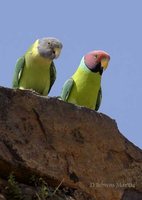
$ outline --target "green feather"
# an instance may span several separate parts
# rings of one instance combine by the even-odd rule
[[[25,57],[23,56],[24,57],[20,57],[17,61],[16,63],[14,75],[12,85],[13,88],[18,88],[19,87],[19,83],[23,70],[25,62]]]
[[[49,88],[48,93],[50,92],[51,88],[53,85],[56,79],[56,69],[54,64],[52,61],[50,68],[50,84]]]
[[[96,112],[97,110],[98,112],[98,110],[100,107],[102,99],[102,91],[101,86],[98,93],[96,104],[95,107]]]
[[[67,80],[64,84],[63,89],[62,87],[61,98],[62,100],[67,101],[67,100],[69,96],[74,83],[74,80],[71,78]]]

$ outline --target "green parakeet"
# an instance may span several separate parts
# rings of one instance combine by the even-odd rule
[[[69,102],[80,106],[84,106],[88,108],[98,110],[100,106],[102,97],[101,80],[103,72],[107,67],[109,62],[110,58],[109,54],[105,52],[100,50],[98,50],[90,52],[83,57],[77,70],[70,79],[67,80],[63,86],[61,94],[61,99],[67,102]]]
[[[53,62],[53,59],[55,59],[59,57],[62,47],[62,43],[58,40],[56,38],[52,38],[48,37],[50,38],[44,38],[36,40],[33,44],[24,55],[17,60],[13,81],[13,88],[26,89],[34,90],[35,91],[42,95],[46,96],[49,92],[56,78],[56,71],[55,66]]]

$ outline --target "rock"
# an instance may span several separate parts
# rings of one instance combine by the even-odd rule
[[[29,91],[16,90],[0,87],[0,149],[0,176],[5,179],[13,171],[18,181],[28,185],[30,177],[34,175],[39,177],[43,177],[49,185],[56,188],[60,185],[60,188],[70,188],[70,199],[73,198],[77,200],[130,200],[133,196],[133,200],[142,199],[142,151],[128,140],[120,133],[114,120],[105,115],[83,107],[78,107],[72,104],[66,103],[55,98],[49,98],[43,97]]]
[[[0,200],[6,200],[6,199],[1,193],[0,196]]]

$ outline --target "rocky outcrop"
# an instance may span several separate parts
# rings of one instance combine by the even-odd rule
[[[119,131],[115,121],[109,117],[105,115],[83,107],[78,107],[72,104],[66,103],[55,98],[50,98],[42,97],[35,93],[29,91],[15,90],[1,87],[0,92],[0,178],[6,180],[10,173],[13,172],[17,181],[21,184],[29,185],[29,180],[33,175],[37,177],[42,177],[49,186],[65,192],[66,198],[63,199],[88,200],[138,200],[142,199],[142,151],[125,138]]]

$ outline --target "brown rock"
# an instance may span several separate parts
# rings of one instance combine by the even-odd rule
[[[142,199],[142,151],[130,142],[120,133],[114,120],[105,115],[83,107],[78,107],[74,105],[66,103],[55,98],[48,98],[42,97],[29,91],[25,91],[0,88],[0,163],[0,176],[4,178],[8,176],[13,171],[17,178],[24,183],[28,183],[30,175],[34,174],[40,177],[44,177],[49,185],[57,187],[63,181],[61,187],[68,187],[72,189],[72,198],[79,200],[137,200]]]
[[[1,193],[0,196],[0,200],[6,200],[6,199]]]

